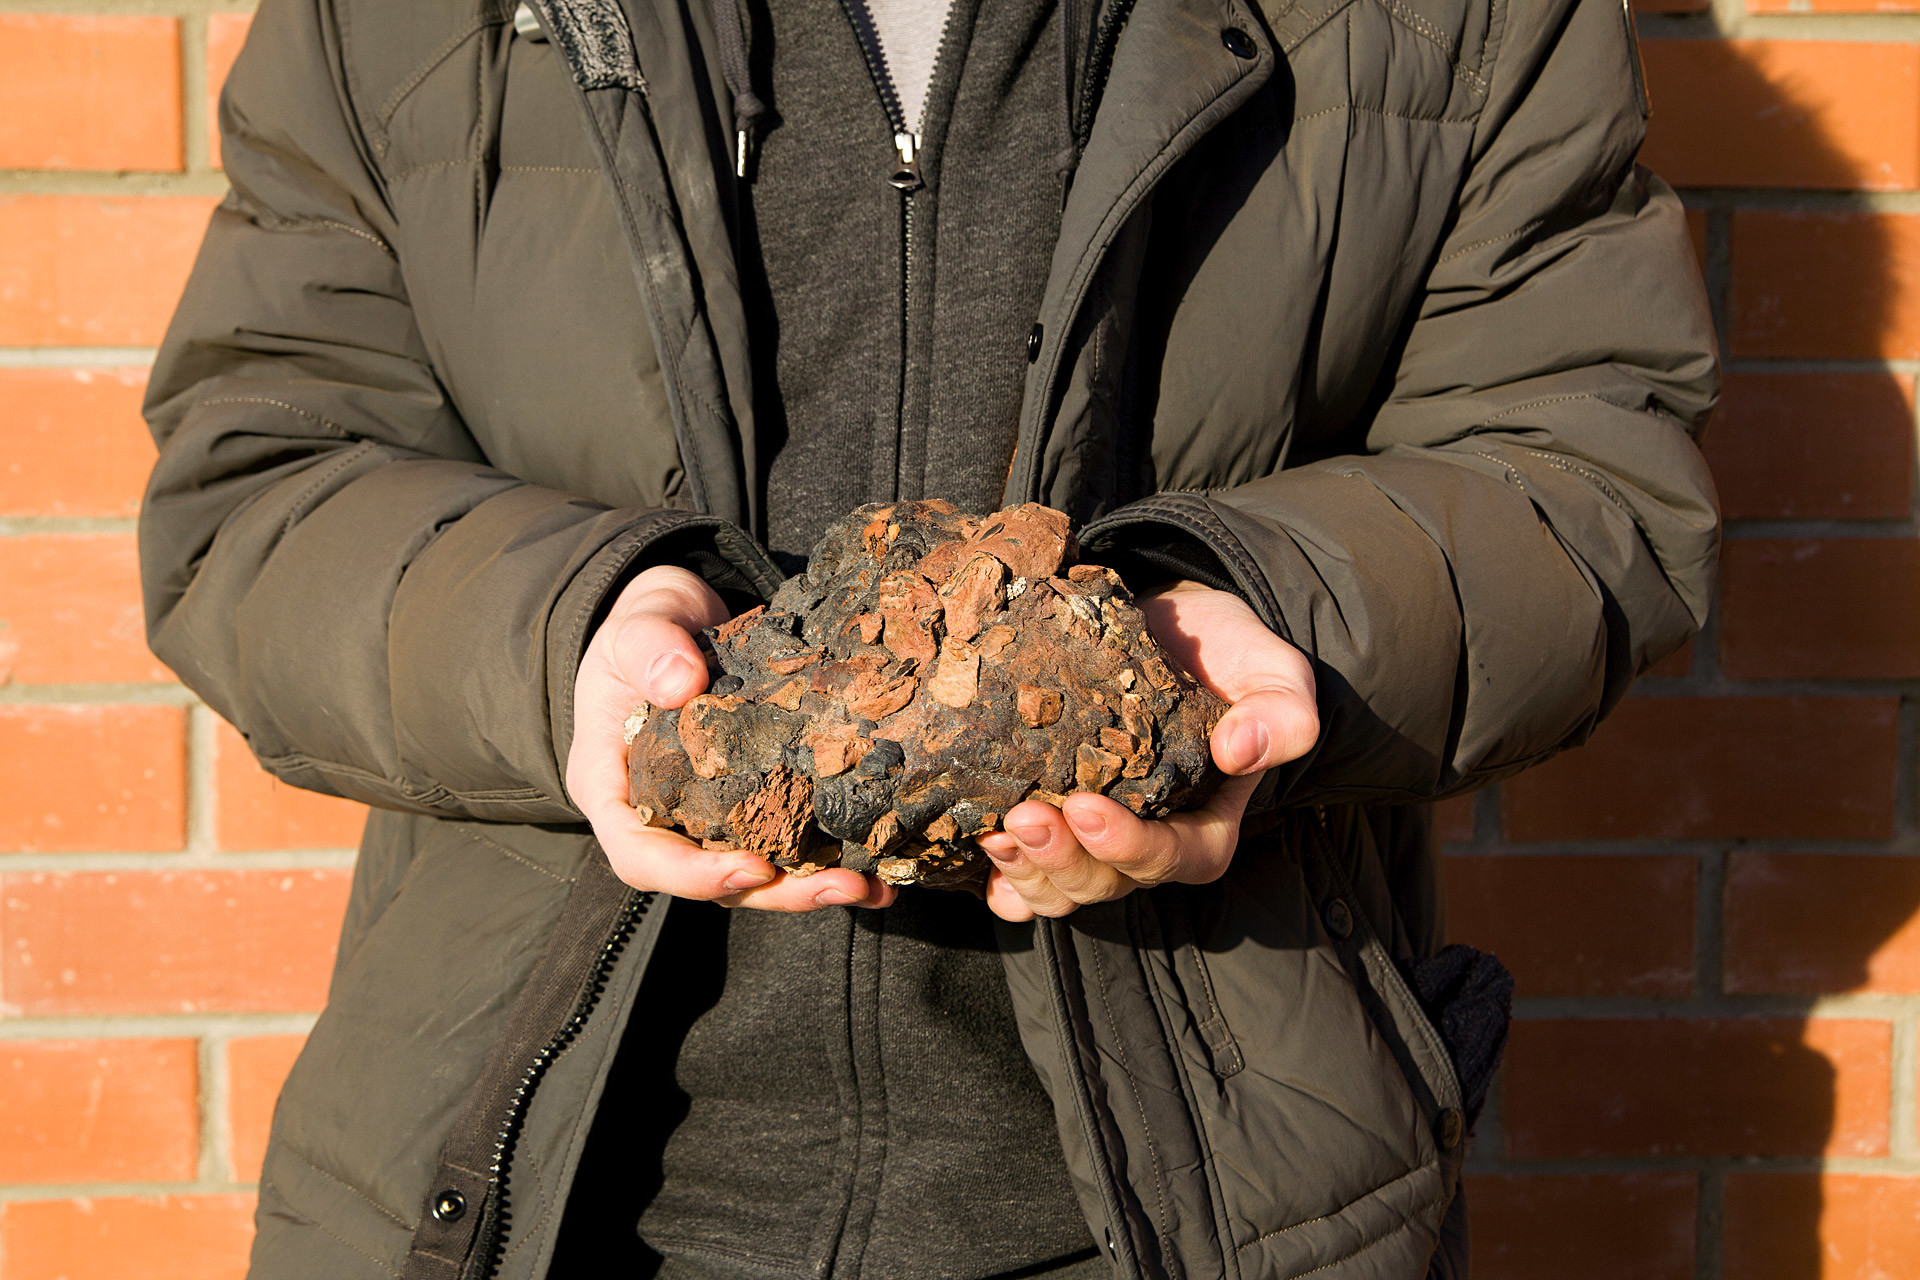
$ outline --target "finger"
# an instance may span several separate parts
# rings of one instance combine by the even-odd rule
[[[724,622],[729,615],[725,604],[714,590],[698,575],[677,566],[653,566],[636,576],[620,594],[613,612],[648,612],[661,614],[690,632]]]
[[[620,805],[624,813],[608,812],[588,815],[616,877],[636,888],[700,900],[720,899],[766,884],[779,874],[776,868],[750,852],[739,850],[708,850],[678,833],[641,825],[632,810]]]
[[[1099,794],[1085,793],[1068,796],[1061,809],[1078,844],[1097,861],[1137,884],[1150,885],[1180,879],[1188,860],[1213,855],[1212,843],[1200,850],[1185,848],[1176,830],[1165,823],[1143,820],[1119,803]]]
[[[1253,691],[1232,706],[1211,732],[1210,744],[1215,764],[1231,776],[1256,773],[1296,759],[1308,752],[1319,736],[1319,720],[1311,692],[1294,687],[1279,686]]]
[[[656,707],[677,708],[707,688],[706,658],[687,629],[664,614],[642,612],[615,617],[603,625],[613,629],[607,640],[606,652],[614,677]],[[631,707],[619,709],[622,720]]]
[[[1053,887],[1075,903],[1083,905],[1120,898],[1137,887],[1109,865],[1088,855],[1062,811],[1039,801],[1027,801],[1009,812],[1005,827],[1019,842],[1026,859],[1041,871]]]
[[[1035,914],[1031,907],[996,866],[988,875],[985,897],[988,908],[997,916],[1010,922],[1021,923],[1035,919]]]
[[[1008,817],[1023,817],[1023,830],[998,836],[984,836],[977,842],[988,854],[1005,883],[1025,904],[1033,915],[1058,916],[1068,914],[1079,905],[1059,889],[1033,860],[1026,839],[1038,839],[1044,847],[1058,840],[1071,840],[1057,811],[1039,802],[1028,802],[1023,806],[1016,806]],[[1037,836],[1034,830],[1044,823],[1047,828],[1044,838]],[[1034,810],[1043,810],[1052,815],[1050,823]]]
[[[892,887],[848,869],[833,868],[802,877],[783,872],[763,885],[716,900],[728,907],[794,913],[813,911],[835,906],[878,906],[891,899]],[[876,895],[876,886],[887,891],[884,895]]]
[[[1139,598],[1139,604],[1157,641],[1174,660],[1227,702],[1236,703],[1258,689],[1280,687],[1313,690],[1312,668],[1304,653],[1267,627],[1246,602],[1234,594],[1191,583],[1181,583]]]

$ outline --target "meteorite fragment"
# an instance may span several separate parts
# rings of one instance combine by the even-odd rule
[[[807,572],[784,583],[770,602],[708,631],[710,689],[675,712],[641,705],[627,721],[631,802],[646,824],[679,829],[709,846],[749,849],[798,875],[840,865],[898,884],[978,885],[989,864],[970,838],[998,829],[1004,813],[1029,796],[1057,803],[1071,791],[1100,791],[1146,817],[1159,817],[1203,800],[1220,780],[1210,761],[1207,737],[1226,705],[1166,658],[1118,576],[1105,566],[1076,563],[1065,515],[1033,503],[977,519],[940,500],[863,506],[817,543]]]

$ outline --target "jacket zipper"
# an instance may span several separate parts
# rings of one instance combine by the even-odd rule
[[[631,893],[603,943],[569,1018],[525,1066],[495,1134],[493,1157],[489,1165],[485,1216],[470,1256],[481,1264],[473,1274],[484,1280],[496,1277],[503,1259],[507,1217],[504,1201],[508,1190],[510,1167],[520,1130],[538,1084],[554,1060],[578,1034],[598,1004],[607,979],[638,924],[654,903],[654,893]]]

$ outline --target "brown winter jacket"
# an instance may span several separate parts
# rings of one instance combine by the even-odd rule
[[[1640,670],[1684,641],[1705,614],[1718,537],[1712,488],[1692,441],[1715,395],[1711,331],[1677,199],[1633,162],[1646,111],[1628,13],[1614,0],[1141,0],[1126,19],[1069,197],[1038,323],[1007,502],[1038,499],[1071,512],[1096,553],[1198,553],[1317,665],[1325,733],[1311,757],[1272,776],[1229,875],[1206,888],[1167,888],[1001,934],[1007,981],[1090,1224],[1122,1276],[1413,1280],[1462,1265],[1439,1241],[1462,1157],[1459,1081],[1397,966],[1439,946],[1439,882],[1421,802],[1504,776],[1582,740]],[[778,574],[757,547],[759,457],[740,282],[732,257],[734,137],[706,7],[655,0],[539,0],[546,41],[515,34],[509,0],[265,0],[222,104],[230,181],[154,374],[148,410],[162,449],[141,521],[151,644],[283,779],[373,804],[328,1004],[285,1087],[263,1176],[253,1274],[265,1278],[544,1276],[585,1131],[667,903],[617,884],[562,787],[575,669],[596,613],[624,572],[697,544],[729,585],[767,593]]]

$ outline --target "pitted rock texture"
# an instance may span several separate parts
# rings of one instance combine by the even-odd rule
[[[1146,817],[1158,817],[1202,801],[1218,782],[1207,737],[1227,706],[1166,658],[1116,573],[1098,565],[1076,564],[1066,516],[1034,503],[974,518],[939,500],[866,506],[829,531],[814,549],[808,572],[785,582],[770,602],[708,631],[710,688],[678,711],[638,707],[627,722],[631,804],[649,825],[677,828],[710,846],[750,849],[798,875],[840,865],[898,884],[977,887],[990,865],[970,838],[998,829],[1006,811],[1030,796],[1057,803],[1073,791],[1100,791]]]

